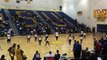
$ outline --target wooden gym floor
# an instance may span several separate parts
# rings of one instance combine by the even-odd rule
[[[8,51],[7,51],[10,46],[12,46],[13,43],[20,44],[21,48],[24,52],[24,53],[27,57],[27,60],[32,60],[33,57],[36,51],[37,50],[38,50],[42,58],[42,60],[43,60],[43,58],[47,52],[51,51],[53,51],[51,52],[55,54],[57,49],[58,50],[59,50],[62,56],[63,53],[67,53],[67,57],[73,57],[73,53],[72,48],[73,50],[73,45],[74,41],[72,39],[72,43],[73,44],[69,45],[67,40],[68,36],[67,34],[61,34],[59,35],[59,39],[57,42],[55,39],[55,35],[51,35],[49,36],[50,46],[46,45],[48,46],[45,46],[44,35],[42,39],[42,44],[40,47],[37,40],[35,43],[33,35],[29,44],[28,41],[27,43],[26,36],[16,36],[12,37],[12,41],[11,44],[7,44],[7,43],[6,39],[0,40],[0,45],[2,49],[1,51],[0,49],[0,57],[3,53],[6,57],[6,60],[10,60],[10,57]],[[89,47],[89,49],[93,49],[93,37],[91,33],[88,33],[86,39],[84,39],[82,45],[82,49],[86,49],[84,48]],[[79,40],[79,35],[81,34],[78,33],[74,35],[76,36],[75,39],[76,40],[80,41]],[[102,35],[98,34],[97,38],[99,38],[97,39],[101,38]]]

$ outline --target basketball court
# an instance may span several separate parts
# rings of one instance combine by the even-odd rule
[[[42,36],[42,44],[40,47],[38,42],[37,40],[35,43],[34,38],[32,35],[30,43],[26,41],[28,40],[27,39],[26,36],[16,36],[12,37],[12,39],[11,44],[7,44],[7,43],[6,39],[2,40],[0,40],[0,45],[2,49],[1,51],[0,49],[0,54],[1,52],[0,57],[2,53],[3,54],[5,55],[7,60],[10,60],[10,57],[8,51],[7,51],[10,46],[12,46],[13,42],[14,43],[18,44],[16,45],[20,44],[21,48],[24,52],[24,53],[27,57],[27,60],[32,60],[33,57],[35,52],[37,51],[35,50],[38,50],[42,58],[42,60],[43,60],[43,58],[47,52],[48,54],[49,50],[50,52],[51,50],[54,55],[56,52],[56,50],[59,50],[61,54],[61,55],[65,53],[67,53],[67,57],[73,57],[73,49],[72,51],[73,47],[74,40],[73,39],[71,45],[69,45],[67,40],[68,36],[67,34],[60,34],[59,37],[58,41],[56,41],[55,37],[56,36],[52,34],[52,35],[49,36],[49,38],[50,46],[46,45],[48,46],[45,46],[45,40],[44,42],[45,38],[46,37]],[[87,46],[89,49],[93,49],[93,45],[94,47],[93,42],[93,35],[91,33],[87,33],[87,36],[85,40],[84,38],[82,45],[82,49],[85,49]],[[80,41],[79,40],[79,33],[76,33],[75,36],[76,36],[75,39],[76,40]],[[101,38],[102,35],[100,34],[99,33],[97,37],[98,39]],[[14,59],[16,60],[16,58]]]

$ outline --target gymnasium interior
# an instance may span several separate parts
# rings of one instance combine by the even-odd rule
[[[107,60],[107,0],[0,0],[0,60]],[[15,44],[15,48],[14,46]]]

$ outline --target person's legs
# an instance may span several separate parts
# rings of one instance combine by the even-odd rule
[[[11,60],[14,60],[14,56],[10,56]]]
[[[56,36],[56,40],[58,40],[58,36]]]
[[[28,37],[27,42],[30,42],[30,38],[29,39]]]
[[[35,41],[37,41],[37,37],[35,37]]]
[[[51,43],[47,42],[49,46],[51,45],[49,44]]]
[[[80,43],[82,44],[82,40],[84,39],[80,39]]]
[[[41,45],[41,40],[39,40],[39,45]]]
[[[69,45],[71,45],[71,40],[69,40]]]
[[[11,60],[14,60],[14,57],[11,57]]]
[[[46,47],[47,43],[47,41],[45,45]]]

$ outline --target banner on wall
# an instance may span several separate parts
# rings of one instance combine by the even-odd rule
[[[4,0],[5,2],[9,2],[11,0]]]
[[[98,10],[94,10],[94,14],[93,14],[96,19],[97,17],[97,21],[105,21],[105,20],[107,17],[107,9],[100,9]]]

